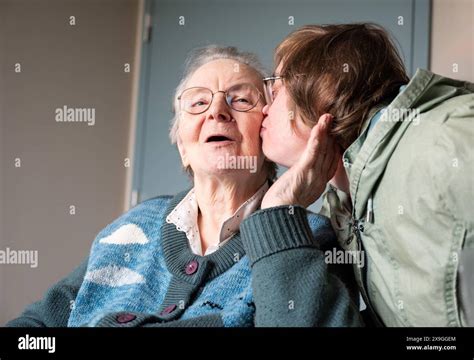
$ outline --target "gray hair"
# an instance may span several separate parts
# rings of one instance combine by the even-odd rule
[[[256,71],[262,78],[266,77],[268,73],[260,62],[255,54],[248,52],[241,52],[235,47],[224,47],[216,45],[211,45],[200,48],[194,49],[189,55],[185,62],[183,75],[175,91],[173,105],[173,113],[174,115],[171,121],[169,136],[173,145],[177,142],[180,116],[178,96],[182,93],[187,82],[197,69],[209,62],[220,59],[229,59],[247,65]]]

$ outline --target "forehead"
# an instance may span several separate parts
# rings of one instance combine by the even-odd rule
[[[253,84],[259,88],[262,86],[262,79],[258,72],[252,68],[244,64],[234,60],[228,59],[219,59],[208,62],[197,69],[190,77],[186,84],[187,87],[191,87],[198,86],[207,87],[214,91],[220,90],[224,90],[230,86],[240,83],[249,83]]]

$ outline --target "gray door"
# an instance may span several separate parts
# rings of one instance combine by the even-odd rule
[[[255,0],[155,0],[146,2],[146,11],[151,17],[151,35],[143,45],[139,108],[134,164],[133,191],[138,194],[138,201],[165,194],[174,194],[189,187],[187,176],[183,173],[177,149],[171,145],[168,136],[173,92],[180,79],[183,63],[187,53],[193,48],[210,44],[230,45],[258,54],[263,63],[272,71],[272,56],[274,48],[289,33],[302,25],[353,22],[375,22],[389,30],[397,41],[408,72],[413,74],[417,67],[428,68],[429,13],[430,3],[426,0],[396,0],[297,0],[287,1]]]

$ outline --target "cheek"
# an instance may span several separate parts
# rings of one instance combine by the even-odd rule
[[[291,121],[289,120],[288,113],[287,109],[281,106],[280,109],[276,108],[272,109],[273,111],[269,115],[268,124],[266,124],[265,136],[264,138],[266,142],[268,140],[272,143],[283,143],[291,138],[292,132]]]
[[[309,133],[306,135],[306,130],[301,128],[301,126],[297,126],[299,119],[295,119],[291,120],[289,112],[285,109],[282,109],[281,112],[269,115],[276,115],[271,118],[271,122],[266,123],[266,129],[263,138],[263,149],[267,156],[273,160],[285,166],[291,166],[302,153],[306,146]]]
[[[254,116],[251,116],[240,123],[245,125],[239,129],[239,130],[242,135],[242,141],[243,147],[253,153],[256,153],[260,151],[261,144],[260,133],[261,126],[263,119],[263,115],[259,114],[254,114]]]
[[[183,143],[187,143],[194,142],[198,141],[200,133],[201,123],[202,123],[200,119],[190,119],[184,116],[180,119],[179,130],[179,134],[181,139]]]

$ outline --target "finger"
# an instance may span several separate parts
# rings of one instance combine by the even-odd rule
[[[311,130],[311,132],[305,148],[298,162],[300,166],[306,169],[308,168],[312,168],[314,162],[319,150],[318,133],[320,130],[317,124]]]
[[[335,138],[332,136],[328,136],[327,145],[326,147],[328,152],[324,158],[322,163],[320,176],[322,176],[326,179],[328,180],[332,177],[331,168],[336,161],[337,155],[337,150]]]
[[[321,131],[318,132],[318,153],[315,157],[314,170],[318,173],[318,177],[325,173],[324,172],[329,166],[328,161],[331,161],[332,154],[333,148],[333,137],[329,135],[330,126],[332,119],[331,115],[327,114],[324,119],[321,125]]]
[[[316,161],[322,160],[321,157],[321,152],[324,153],[328,151],[325,148],[325,143],[327,131],[326,121],[329,119],[330,115],[328,114],[323,114],[319,119],[317,124],[312,128],[307,144],[306,148],[303,154],[303,161],[306,165],[310,167],[314,167]]]
[[[331,119],[331,115],[329,114],[325,114],[320,117],[320,119],[318,122],[319,131],[317,133],[317,139],[319,143],[320,151],[320,153],[325,154],[327,153],[328,132],[329,126]]]
[[[336,137],[328,134],[326,142],[326,148],[330,156],[326,156],[324,164],[323,169],[327,171],[331,165],[334,160],[334,158],[339,149],[339,146],[336,140]]]

